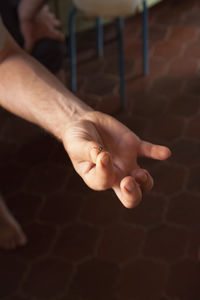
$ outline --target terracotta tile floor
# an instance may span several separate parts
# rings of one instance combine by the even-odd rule
[[[29,239],[28,245],[22,249],[0,253],[0,300],[172,300],[200,300],[200,294],[200,153],[200,0],[167,0],[150,10],[150,75],[141,77],[141,61],[140,15],[127,20],[125,30],[125,45],[126,57],[128,108],[123,112],[119,112],[116,42],[112,40],[114,36],[114,29],[112,25],[106,29],[105,46],[105,58],[100,60],[93,58],[93,32],[79,37],[79,90],[78,95],[97,109],[113,114],[143,138],[158,143],[162,143],[171,147],[174,156],[165,163],[144,160],[140,162],[151,171],[155,179],[155,187],[138,208],[131,210],[124,209],[112,192],[96,192],[89,190],[75,173],[62,147],[55,139],[34,126],[1,110],[0,145],[0,188],[11,210],[22,225]]]

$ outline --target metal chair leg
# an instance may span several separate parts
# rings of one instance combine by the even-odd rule
[[[123,34],[123,19],[121,18],[117,18],[116,22],[117,24],[118,42],[118,48],[119,64],[120,82],[120,91],[121,107],[124,109],[126,106],[126,94],[125,77],[124,58],[124,53]]]
[[[70,85],[71,91],[75,92],[77,90],[77,86],[76,69],[76,50],[75,31],[75,15],[77,10],[76,7],[73,7],[70,12],[69,17],[69,49],[70,67]]]
[[[97,35],[97,43],[98,57],[103,57],[104,53],[103,52],[103,30],[102,21],[100,17],[99,17],[97,18],[96,19]]]
[[[148,50],[149,46],[148,33],[148,10],[146,0],[143,0],[143,71],[144,75],[148,74],[149,70],[149,63]]]

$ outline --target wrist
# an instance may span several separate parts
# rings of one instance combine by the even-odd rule
[[[18,6],[18,17],[20,21],[20,22],[25,21],[30,21],[34,19],[34,17],[35,17],[27,6],[27,3],[23,1],[22,0]]]
[[[47,1],[43,0],[38,0],[40,1],[34,0],[21,0],[18,6],[18,16],[20,21],[33,21],[36,16],[38,12],[44,4]]]
[[[72,126],[76,123],[80,122],[84,120],[88,120],[90,114],[94,113],[94,110],[76,97],[75,95],[71,95],[67,100],[65,97],[65,101],[60,100],[60,104],[62,107],[60,111],[60,116],[55,116],[55,119],[59,120],[59,122],[57,122],[58,126],[53,126],[52,130],[50,130],[59,140],[63,141],[65,138],[65,133],[67,129],[68,128]]]

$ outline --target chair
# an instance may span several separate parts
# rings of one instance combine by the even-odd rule
[[[96,20],[97,34],[97,42],[98,56],[101,57],[103,56],[103,28],[102,24],[101,17],[114,17],[116,21],[117,36],[118,42],[119,71],[120,81],[120,95],[121,107],[125,108],[127,103],[126,94],[125,76],[124,59],[123,27],[123,18],[119,10],[118,12],[116,3],[115,4],[115,10],[111,12],[107,7],[109,4],[111,9],[112,8],[110,4],[116,2],[119,2],[120,5],[126,3],[127,3],[127,7],[122,11],[123,15],[128,13],[130,14],[131,9],[134,10],[133,3],[136,7],[141,1],[143,4],[143,74],[145,75],[149,72],[148,55],[148,10],[146,0],[80,0],[74,0],[75,4],[70,12],[69,19],[69,47],[70,69],[70,88],[74,93],[77,89],[76,61],[76,52],[75,29],[75,16],[78,9],[82,11],[87,14],[95,16]],[[97,4],[102,5],[102,7],[97,6],[95,11],[94,2]],[[104,8],[104,12],[102,9],[102,14],[100,9]]]

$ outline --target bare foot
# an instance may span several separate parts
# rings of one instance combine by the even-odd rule
[[[26,237],[21,228],[21,227],[12,215],[6,206],[1,196],[0,197],[0,248],[3,249],[13,249],[19,246],[21,246],[25,245],[27,241]]]

